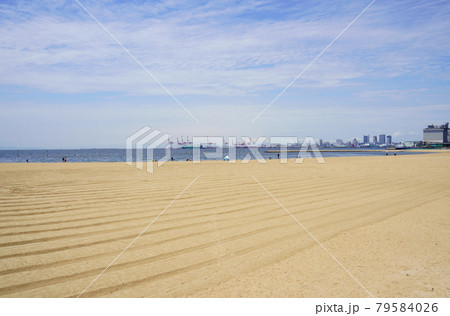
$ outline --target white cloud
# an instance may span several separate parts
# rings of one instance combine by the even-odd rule
[[[201,3],[184,1],[135,2],[97,1],[81,1],[147,68],[199,118],[201,126],[190,125],[192,121],[136,63],[73,1],[55,1],[19,1],[0,4],[0,92],[7,91],[1,103],[3,131],[14,130],[15,120],[29,121],[30,134],[41,119],[57,129],[57,122],[66,121],[69,129],[77,130],[77,120],[86,121],[86,129],[93,133],[101,127],[111,132],[110,143],[143,125],[150,125],[182,134],[212,134],[265,135],[274,134],[311,135],[327,139],[340,138],[351,139],[356,133],[378,133],[399,130],[405,138],[408,132],[422,129],[424,122],[439,120],[449,110],[448,95],[450,36],[450,8],[445,2],[377,2],[352,25],[254,125],[248,123],[322,51],[367,5],[358,1],[343,2],[315,1],[300,2],[296,5],[273,1],[205,1]],[[15,100],[20,98],[9,85],[17,86],[30,95],[25,103]],[[61,93],[66,100],[47,105],[46,97]],[[101,94],[104,98],[90,99],[84,93]],[[41,137],[51,139],[51,132],[42,132]],[[93,122],[91,116],[104,123]]]
[[[363,91],[359,93],[358,92],[358,96],[364,98],[385,97],[393,99],[399,100],[411,97],[411,96],[420,94],[421,93],[427,91],[427,89],[393,89],[389,90],[377,90]]]
[[[179,94],[245,94],[285,87],[351,20],[358,12],[348,13],[344,16],[321,19],[256,20],[242,21],[235,18],[228,21],[223,16],[236,15],[252,8],[256,4],[234,7],[209,4],[203,7],[188,8],[171,12],[167,8],[173,8],[180,3],[140,8],[131,4],[109,4],[102,8],[89,2],[92,12],[99,15],[104,24],[140,61],[166,85]],[[3,22],[0,34],[5,44],[0,48],[1,61],[0,68],[1,84],[18,84],[54,92],[121,91],[127,93],[160,94],[161,90],[143,72],[97,24],[87,18],[73,20],[66,15],[61,4],[52,6],[50,12],[57,15],[47,16],[43,7],[33,8],[37,12],[30,11],[31,16],[17,23],[12,16],[10,20]],[[299,86],[314,88],[336,87],[356,84],[351,79],[396,76],[431,67],[425,63],[422,53],[431,44],[439,43],[442,49],[450,48],[444,34],[438,35],[433,29],[438,22],[414,27],[408,32],[392,25],[379,25],[382,14],[387,11],[378,10],[361,17],[301,79]],[[76,5],[69,12],[76,12],[81,16],[86,14]],[[144,18],[139,10],[149,11],[150,18]],[[427,44],[425,48],[419,48],[422,40]],[[157,12],[169,12],[158,18]]]

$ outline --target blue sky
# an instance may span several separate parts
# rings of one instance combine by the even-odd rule
[[[416,140],[422,138],[422,129],[428,124],[450,121],[450,4],[446,1],[396,1],[378,0],[266,111],[253,124],[251,121],[372,1],[111,1],[78,0],[200,121],[196,122],[74,1],[1,1],[0,9],[0,147],[59,148],[123,147],[127,136],[146,125],[175,135],[206,136],[311,136],[327,140],[361,138],[363,134],[392,134],[395,140]]]

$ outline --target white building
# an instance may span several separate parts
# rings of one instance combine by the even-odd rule
[[[428,127],[423,130],[423,142],[427,144],[441,144],[448,143],[449,141],[448,136],[449,138],[449,131],[448,127],[449,123],[440,126],[430,125]]]

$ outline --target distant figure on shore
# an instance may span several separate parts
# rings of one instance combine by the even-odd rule
[[[188,158],[186,158],[186,161],[190,161],[190,159]]]
[[[66,157],[62,157],[62,162],[65,162],[63,163],[67,162],[67,158]]]
[[[29,163],[29,159],[26,159],[26,162]]]
[[[174,161],[174,159],[175,158],[171,157],[171,161]]]
[[[394,156],[396,156],[396,153],[394,153]]]
[[[280,154],[277,154],[277,158],[279,159],[280,158]]]
[[[387,157],[389,155],[387,151],[385,154]]]

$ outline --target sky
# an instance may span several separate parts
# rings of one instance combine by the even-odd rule
[[[375,0],[339,1],[271,1],[267,0],[233,1],[139,1],[44,0],[40,1],[0,1],[0,148],[123,148],[127,137],[146,126],[179,136],[308,136],[328,140],[362,138],[363,135],[391,134],[394,141],[421,140],[423,128],[430,124],[442,124],[450,120],[450,1],[401,1]]]

